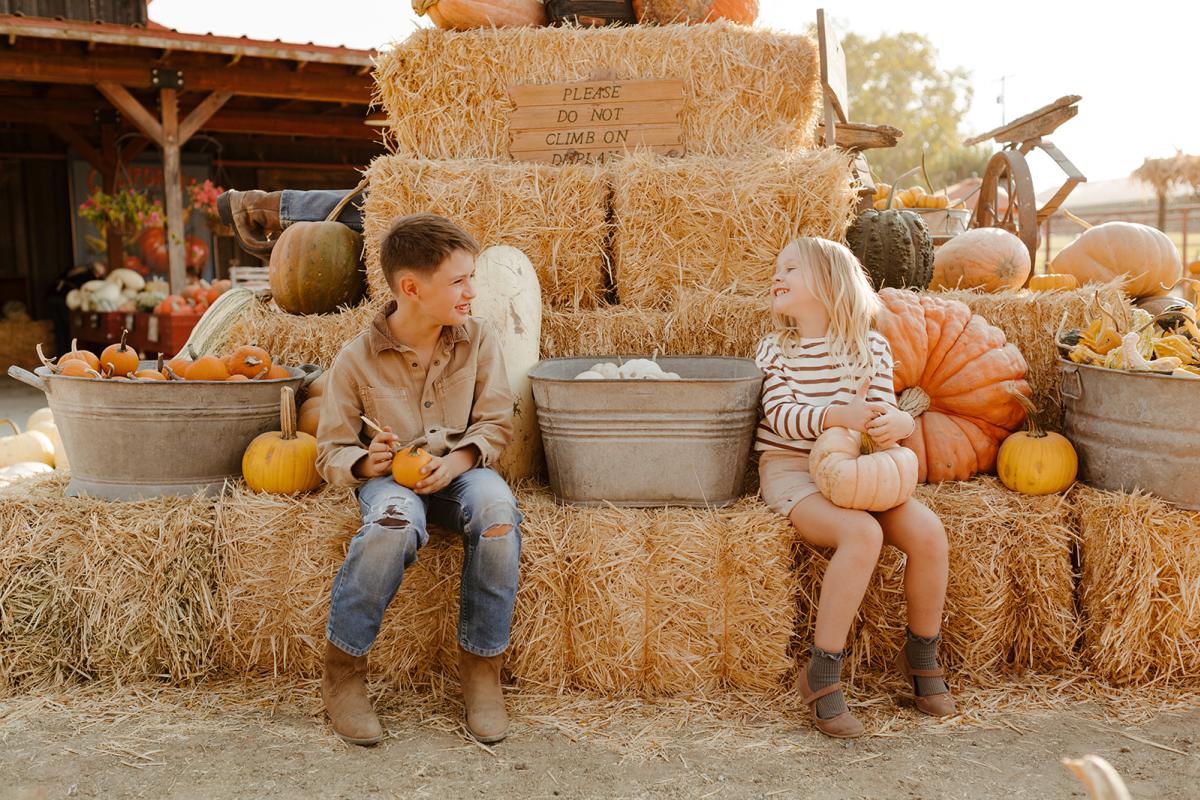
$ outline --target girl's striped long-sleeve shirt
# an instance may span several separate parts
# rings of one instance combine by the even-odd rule
[[[836,365],[831,358],[827,338],[797,339],[786,356],[777,331],[761,339],[754,359],[765,375],[762,393],[762,417],[757,428],[755,449],[761,451],[781,450],[807,455],[825,427],[824,422],[830,406],[848,404],[856,394],[861,381],[855,382],[847,370]],[[876,366],[866,399],[896,406],[893,379],[893,358],[887,341],[877,330],[869,333],[870,348]]]

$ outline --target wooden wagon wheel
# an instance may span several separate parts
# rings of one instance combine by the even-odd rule
[[[1039,239],[1036,199],[1031,175],[1024,155],[1017,150],[1004,150],[995,154],[988,163],[979,191],[979,196],[970,227],[999,227],[1017,235],[1026,245],[1030,254],[1031,264],[1035,263]],[[1007,207],[1002,215],[998,213],[1000,187],[1006,191],[1008,198]]]

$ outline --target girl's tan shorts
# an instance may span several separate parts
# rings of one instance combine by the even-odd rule
[[[759,466],[760,488],[763,499],[771,509],[787,518],[798,503],[811,495],[819,492],[808,471],[808,456],[801,454],[778,451],[765,451],[760,454]]]

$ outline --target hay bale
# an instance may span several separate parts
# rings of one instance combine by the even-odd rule
[[[651,354],[656,348],[661,355],[717,355],[753,357],[759,339],[772,328],[766,297],[751,297],[698,290],[678,293],[668,309],[645,309],[622,305],[568,312],[548,308],[543,310],[541,352],[542,358],[612,354]]]
[[[856,200],[846,155],[832,148],[800,153],[761,152],[738,159],[719,159],[703,156],[667,160],[643,153],[610,165],[613,184],[613,237],[614,281],[621,304],[662,309],[671,303],[677,290],[706,289],[763,297],[769,286],[776,256],[789,241],[803,235],[842,240]]]
[[[1153,681],[1198,683],[1200,674],[1200,512],[1183,510],[1147,494],[1110,492],[1079,485],[1072,491],[1081,538],[1080,553],[1082,572],[1079,589],[1085,657],[1090,668],[1100,677],[1118,685],[1139,685]]]
[[[0,522],[8,580],[4,581],[2,616],[13,634],[5,637],[6,680],[20,682],[36,678],[59,681],[73,677],[106,678],[122,681],[162,675],[177,684],[191,683],[206,675],[211,663],[211,643],[217,620],[212,594],[215,577],[215,516],[212,500],[201,496],[122,502],[63,497],[66,478],[54,476],[13,487],[0,498]],[[47,659],[47,666],[28,664],[30,657]]]
[[[685,103],[679,117],[688,153],[731,156],[754,144],[783,150],[813,147],[815,127],[822,105],[816,48],[811,38],[720,22],[700,26],[638,26],[611,28],[515,28],[453,32],[422,29],[380,56],[375,68],[376,102],[388,112],[390,146],[398,153],[434,159],[507,158],[509,142],[508,114],[515,108],[507,93],[510,85],[586,81],[600,70],[619,79],[682,79]]]
[[[383,298],[369,298],[357,306],[322,315],[294,315],[283,312],[272,304],[257,302],[248,305],[232,326],[221,354],[227,354],[242,344],[254,343],[268,350],[276,361],[289,365],[315,364],[327,369],[337,354],[348,341],[367,329],[372,319],[385,305]]]
[[[976,290],[957,290],[938,292],[937,296],[960,301],[1003,331],[1008,342],[1015,343],[1028,364],[1027,381],[1033,390],[1033,400],[1039,409],[1038,422],[1044,429],[1060,431],[1064,425],[1057,349],[1054,342],[1055,333],[1066,316],[1066,328],[1084,327],[1087,309],[1094,304],[1096,296],[1110,308],[1122,305],[1132,310],[1132,305],[1116,285],[1101,287],[1089,286],[1069,291],[1035,292],[1024,290],[989,293]]]
[[[949,581],[943,629],[942,661],[956,684],[986,681],[1008,668],[1019,667],[1050,672],[1078,667],[1074,647],[1080,629],[1075,611],[1072,548],[1075,541],[1071,505],[1061,496],[1029,497],[1008,491],[993,477],[966,482],[946,482],[933,486],[918,486],[917,497],[940,516],[950,543]],[[863,672],[890,673],[906,629],[902,554],[886,546],[862,604],[850,643],[849,676]],[[802,543],[799,548],[799,567],[802,572],[800,606],[800,640],[806,647],[811,641],[821,583],[828,561],[825,553]]]
[[[385,155],[373,161],[367,173],[372,188],[363,208],[369,293],[374,297],[391,297],[378,262],[378,240],[396,216],[423,211],[438,213],[455,221],[472,234],[482,248],[504,243],[521,249],[536,267],[545,304],[565,308],[592,307],[602,302],[609,286],[607,258],[609,183],[602,167],[582,164],[560,167],[522,163],[483,161],[431,161]],[[437,123],[439,127],[448,125],[444,119]]]
[[[332,581],[361,522],[358,504],[351,489],[329,486],[311,494],[292,497],[256,493],[239,484],[230,488],[218,504],[220,559],[217,605],[223,619],[216,645],[218,669],[232,675],[283,675],[304,678],[320,677]],[[422,549],[417,562],[406,572],[404,584],[389,607],[370,659],[372,675],[401,689],[428,682],[430,672],[445,658],[441,652],[452,647],[457,614],[457,588],[462,549],[448,536],[431,536],[428,546]]]
[[[41,344],[47,357],[53,357],[56,351],[53,325],[50,320],[0,320],[0,371],[7,371],[8,367],[15,365],[31,371],[42,365],[36,354],[36,345]]]
[[[790,666],[788,651],[795,597],[785,525],[752,500],[714,512],[682,509],[629,511],[561,507],[543,490],[519,490],[518,500],[524,513],[522,574],[507,665],[517,682],[554,690],[581,688],[604,694],[640,693],[658,695],[729,690],[770,692]],[[330,586],[360,519],[350,492],[331,488],[297,499],[262,496],[237,487],[219,503],[222,560],[218,605],[224,617],[217,648],[220,668],[232,674],[319,676]],[[454,674],[461,548],[454,536],[434,533],[393,601],[371,656],[372,674],[404,688]]]

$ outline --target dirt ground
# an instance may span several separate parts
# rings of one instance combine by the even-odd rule
[[[1134,798],[1200,798],[1200,705],[1184,703],[1135,724],[1114,716],[1098,702],[1056,703],[1056,710],[1022,711],[1011,703],[996,711],[985,694],[959,696],[965,714],[944,722],[922,719],[897,696],[854,701],[872,735],[854,742],[831,741],[816,733],[795,708],[708,708],[682,703],[648,706],[632,700],[603,706],[576,700],[515,700],[513,734],[491,749],[466,740],[458,724],[459,705],[450,698],[392,698],[384,703],[388,739],[372,749],[344,745],[330,733],[311,685],[286,695],[246,700],[246,690],[85,689],[45,696],[24,695],[0,701],[0,798],[423,798],[515,797],[524,798],[1083,798],[1088,794],[1059,761],[1093,752],[1109,760],[1124,777]]]

